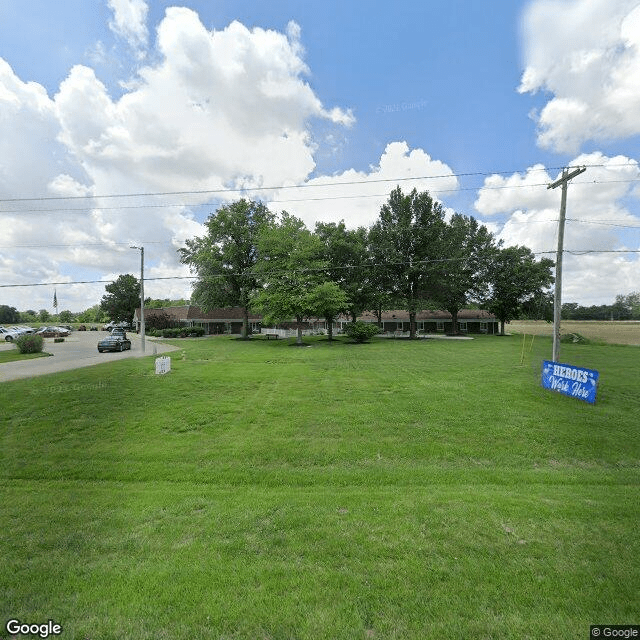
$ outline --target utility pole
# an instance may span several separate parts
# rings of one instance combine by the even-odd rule
[[[145,353],[145,331],[144,308],[144,246],[132,246],[129,248],[135,249],[139,249],[141,252],[141,268],[140,291],[140,301],[141,305],[140,324],[141,348],[143,353]]]
[[[559,362],[560,338],[561,304],[562,268],[564,232],[566,213],[566,206],[568,182],[578,175],[586,171],[586,167],[579,167],[570,172],[568,167],[563,169],[562,176],[552,183],[548,185],[547,189],[553,189],[562,185],[560,215],[558,233],[558,240],[555,275],[554,310],[553,349],[552,361]]]

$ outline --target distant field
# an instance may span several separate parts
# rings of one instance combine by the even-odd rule
[[[360,345],[309,337],[307,349],[293,347],[290,340],[242,342],[229,337],[177,340],[170,373],[156,376],[153,357],[129,359],[38,378],[0,383],[0,638],[10,618],[32,623],[53,620],[64,627],[59,640],[584,640],[592,623],[638,624],[640,608],[640,429],[640,360],[636,347],[598,344],[563,344],[563,361],[599,370],[598,400],[592,405],[548,391],[540,386],[541,362],[551,354],[551,340],[544,336],[528,342],[524,354],[520,335],[504,337],[479,336],[472,340],[382,340]]]
[[[580,321],[567,321],[561,321],[561,334],[578,333],[592,340],[613,344],[640,345],[640,322]],[[523,321],[517,320],[505,326],[506,332],[523,334],[553,336],[553,324],[542,321]]]

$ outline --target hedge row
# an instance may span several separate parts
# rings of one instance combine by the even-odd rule
[[[146,335],[154,337],[173,338],[198,337],[203,336],[205,332],[204,327],[178,327],[180,328],[153,329],[146,331]]]

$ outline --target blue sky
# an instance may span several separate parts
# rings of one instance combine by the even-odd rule
[[[588,164],[588,170],[570,186],[566,246],[570,251],[565,260],[563,299],[587,304],[612,303],[615,295],[640,290],[640,169],[640,3],[636,0],[548,0],[476,2],[276,1],[217,2],[209,1],[81,0],[0,0],[0,282],[20,285],[107,279],[138,270],[137,257],[128,244],[144,244],[149,280],[144,290],[153,297],[188,297],[188,272],[178,263],[175,250],[185,238],[201,233],[201,223],[217,204],[243,195],[262,198],[303,218],[307,224],[344,219],[349,226],[370,225],[394,184],[431,190],[450,209],[477,217],[507,244],[526,244],[541,255],[555,249],[560,192],[545,189],[563,165]],[[20,308],[51,308],[53,286],[0,288],[0,302]],[[80,310],[100,301],[105,284],[57,285],[59,307]],[[110,198],[115,194],[179,192],[180,196]],[[71,196],[74,200],[26,201],[30,198]]]

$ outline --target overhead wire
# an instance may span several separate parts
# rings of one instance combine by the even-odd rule
[[[465,258],[443,258],[413,262],[381,263],[372,263],[361,265],[344,265],[338,266],[279,270],[272,271],[271,275],[296,273],[319,272],[340,269],[354,269],[401,266],[408,264],[415,266],[446,262],[454,262],[463,260]],[[192,275],[186,276],[167,276],[145,277],[143,281],[192,280],[214,280],[231,275],[240,276],[260,275],[259,273],[250,271],[245,273],[229,273],[211,274],[204,276]],[[52,286],[112,283],[114,279],[86,280],[31,283],[9,284],[0,284],[0,288],[14,288],[44,286]],[[640,250],[563,250],[566,254],[581,255],[597,253],[640,253]],[[556,250],[531,252],[535,255],[555,254]]]

